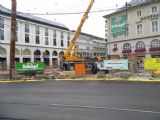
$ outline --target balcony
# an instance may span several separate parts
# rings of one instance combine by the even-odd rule
[[[115,52],[119,49],[117,48],[113,48],[112,51]]]
[[[160,51],[160,47],[156,47],[154,48],[150,48],[149,51],[152,52]]]
[[[123,50],[122,53],[132,53],[132,50]]]
[[[140,48],[142,49],[135,49],[135,51],[133,52],[137,53],[141,53],[146,52],[146,49],[144,48]]]

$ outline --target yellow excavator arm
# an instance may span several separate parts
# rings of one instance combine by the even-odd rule
[[[78,61],[81,59],[76,57],[77,56],[72,56],[71,53],[71,51],[73,47],[75,44],[76,40],[78,37],[81,31],[81,29],[84,23],[88,17],[88,15],[94,2],[94,0],[90,0],[90,2],[86,10],[86,11],[83,16],[77,29],[73,36],[73,37],[65,53],[63,57],[65,60],[66,61]]]

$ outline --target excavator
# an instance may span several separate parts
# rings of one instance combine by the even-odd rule
[[[75,47],[75,43],[81,31],[83,25],[88,17],[88,15],[90,11],[92,6],[93,6],[94,0],[90,0],[90,2],[84,14],[83,15],[83,16],[77,29],[74,34],[72,39],[66,51],[62,56],[61,54],[61,59],[63,66],[62,64],[62,68],[64,68],[66,70],[70,69],[74,67],[74,63],[79,62],[85,62],[85,59],[80,56],[77,55],[75,51],[74,54],[71,54],[71,52],[74,45]]]

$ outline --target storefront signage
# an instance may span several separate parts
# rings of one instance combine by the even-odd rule
[[[148,19],[152,19],[159,18],[160,15],[158,14],[154,14],[146,16],[140,18],[140,22],[141,21]]]
[[[120,60],[106,60],[102,61],[104,62],[104,67],[107,69],[117,69],[124,70],[128,70],[128,59],[124,59]]]
[[[114,36],[115,35],[119,35],[127,33],[126,32],[126,20],[127,18],[125,14],[124,16],[122,16],[116,17],[111,19],[111,23],[112,35]]]
[[[45,67],[45,64],[41,62],[33,62],[31,63],[16,63],[16,71],[18,72],[31,71],[43,71]]]
[[[147,58],[145,59],[144,60],[144,68],[149,70],[149,69],[151,70],[154,69],[152,70],[156,69],[160,69],[160,58]]]

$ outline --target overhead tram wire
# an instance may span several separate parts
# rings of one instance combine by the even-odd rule
[[[82,14],[86,12],[81,11],[83,12],[76,11],[78,12],[58,12],[51,13],[47,12],[43,13],[33,13],[29,12],[31,13],[28,12],[24,13],[26,12],[21,12],[21,14],[25,13],[23,14],[37,15],[62,15],[77,14]],[[113,9],[104,9],[92,11],[88,12],[91,13],[93,13],[102,12],[115,10],[122,9],[124,8],[115,8]],[[66,6],[69,6],[70,9],[71,7],[74,8],[71,6],[77,7],[75,8],[85,5],[83,4],[80,5],[81,2],[78,2],[75,4],[76,3],[72,4]],[[62,7],[62,11],[64,10],[64,11],[69,7],[65,8],[63,8]],[[61,8],[53,10],[55,11],[57,10],[60,11],[61,9]],[[8,9],[7,9],[10,13],[12,11]],[[94,1],[97,2],[97,1],[98,0]],[[77,3],[78,6],[76,6]],[[98,9],[100,9],[99,7]]]
[[[86,12],[61,12],[59,13],[25,13],[23,14],[37,15],[63,15],[76,14],[82,14]],[[108,9],[104,10],[106,9],[102,10],[97,10],[89,12],[90,13],[94,13],[103,12],[116,10],[125,9],[123,8],[116,8],[114,9]]]
[[[80,8],[86,4],[81,4],[81,2],[76,2],[76,3],[68,4],[68,5],[66,5],[65,7],[61,6],[62,8],[53,9],[52,11],[54,10],[54,11],[62,11],[60,13],[65,13],[66,11],[68,11],[68,13],[70,13],[68,10],[71,8],[72,8],[72,11],[74,8]],[[48,11],[42,14],[48,14],[48,13],[52,13]],[[30,14],[30,13],[26,13],[26,14]],[[35,14],[37,14],[36,12]],[[37,8],[38,9],[38,8]],[[30,9],[29,9],[30,10]],[[59,12],[58,12],[59,13]],[[32,14],[32,13],[31,14]],[[33,14],[34,14],[34,13]]]

